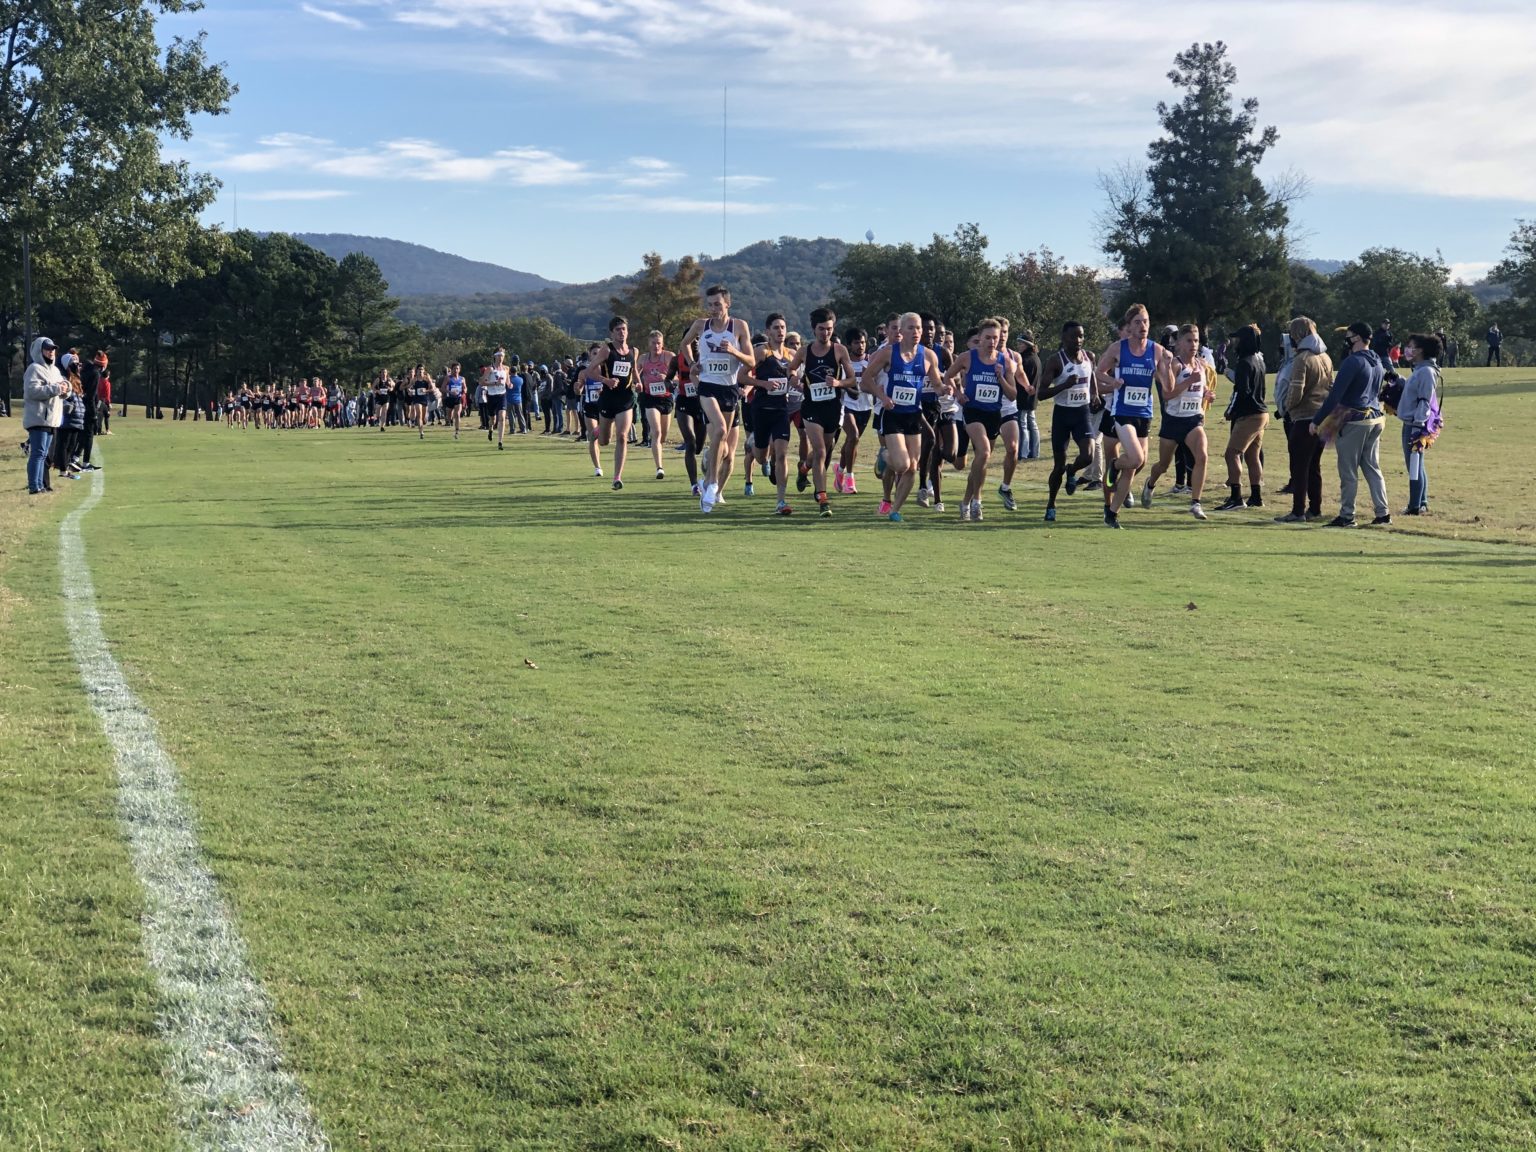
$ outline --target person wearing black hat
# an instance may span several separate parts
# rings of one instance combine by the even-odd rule
[[[1339,528],[1354,527],[1359,473],[1364,472],[1374,509],[1373,525],[1383,526],[1391,523],[1389,500],[1379,462],[1379,446],[1385,418],[1379,395],[1385,372],[1380,357],[1369,347],[1372,331],[1367,323],[1356,321],[1344,333],[1348,354],[1339,366],[1330,391],[1308,426],[1311,434],[1336,441],[1341,490],[1339,514],[1325,526]]]

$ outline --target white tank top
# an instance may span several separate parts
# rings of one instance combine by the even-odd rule
[[[486,378],[485,388],[487,396],[500,396],[505,394],[509,373],[505,368],[491,368]]]
[[[854,412],[870,411],[874,398],[861,391],[844,392],[843,399],[843,405],[846,410]],[[867,358],[851,362],[856,380],[861,380],[868,362]]]
[[[1019,410],[1016,398],[1011,399],[1004,395],[1001,401],[1000,415],[1006,418],[1017,414]],[[999,355],[1005,362],[1010,373],[1018,368],[1021,361],[1017,359],[1017,354],[1009,350],[999,348]]]
[[[1080,359],[1063,365],[1060,373],[1052,382],[1053,387],[1062,383],[1069,378],[1073,378],[1073,382],[1063,391],[1056,394],[1054,398],[1057,406],[1071,408],[1085,407],[1090,403],[1092,372],[1092,366],[1090,362]]]
[[[1178,394],[1164,406],[1167,416],[1183,418],[1200,415],[1204,412],[1203,402],[1205,382],[1204,362],[1198,359],[1193,367],[1180,364],[1176,383],[1181,385],[1187,380],[1193,381],[1188,390]]]
[[[732,323],[725,332],[716,332],[707,323],[699,338],[698,383],[722,386],[731,386],[737,384],[737,375],[742,363],[724,349],[738,347]]]

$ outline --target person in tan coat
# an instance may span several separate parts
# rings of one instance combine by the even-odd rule
[[[1333,364],[1312,320],[1302,315],[1291,322],[1289,332],[1296,354],[1291,366],[1285,404],[1292,503],[1292,512],[1275,519],[1282,524],[1319,519],[1322,487],[1320,464],[1324,446],[1322,440],[1310,430],[1310,424],[1329,392],[1334,378]]]

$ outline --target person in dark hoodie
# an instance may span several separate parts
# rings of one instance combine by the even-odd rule
[[[1228,499],[1214,510],[1220,512],[1263,506],[1262,487],[1262,449],[1264,432],[1269,420],[1263,356],[1260,354],[1261,334],[1257,325],[1247,325],[1235,333],[1235,354],[1230,363],[1234,390],[1225,415],[1232,425],[1225,454],[1230,494]],[[1250,494],[1245,504],[1241,491],[1242,468],[1245,464],[1247,469]]]
[[[1374,510],[1373,525],[1383,526],[1391,523],[1389,500],[1379,462],[1379,446],[1385,418],[1379,395],[1385,372],[1381,359],[1369,346],[1372,332],[1367,323],[1356,321],[1345,332],[1348,354],[1338,368],[1331,390],[1309,423],[1311,433],[1336,442],[1341,489],[1339,514],[1325,526],[1344,528],[1355,526],[1355,506],[1359,474],[1364,471]]]

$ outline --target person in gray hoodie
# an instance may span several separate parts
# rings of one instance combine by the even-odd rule
[[[52,490],[48,474],[48,461],[54,435],[64,418],[61,396],[65,388],[63,375],[55,364],[56,346],[48,337],[37,337],[29,349],[30,362],[24,375],[23,386],[24,405],[23,426],[28,436],[27,480],[29,493],[33,495]]]
[[[1375,512],[1373,525],[1384,526],[1391,523],[1389,500],[1379,461],[1380,441],[1385,419],[1379,393],[1385,373],[1380,357],[1368,347],[1372,332],[1365,322],[1355,322],[1345,331],[1349,353],[1340,366],[1328,394],[1310,422],[1309,429],[1325,441],[1336,439],[1341,489],[1339,514],[1325,526],[1343,528],[1355,527],[1355,503],[1360,473],[1364,472]]]
[[[1425,449],[1438,429],[1430,429],[1431,414],[1437,411],[1440,377],[1438,359],[1442,352],[1441,340],[1435,335],[1414,334],[1409,337],[1405,347],[1405,354],[1413,369],[1398,402],[1396,414],[1402,422],[1402,444],[1409,481],[1409,499],[1405,515],[1420,515],[1428,511],[1427,495],[1428,479],[1425,463]]]

